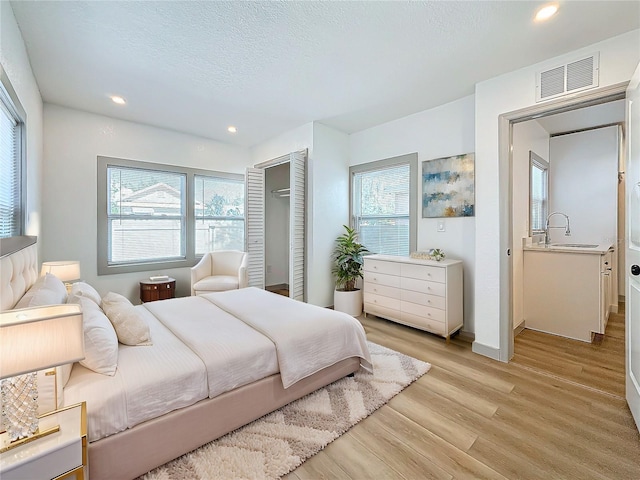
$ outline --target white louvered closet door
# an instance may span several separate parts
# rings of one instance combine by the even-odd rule
[[[305,274],[305,165],[306,151],[296,152],[290,154],[290,245],[289,268],[289,297],[300,301],[305,301],[305,288],[304,284]]]
[[[246,224],[246,249],[248,256],[248,285],[264,289],[265,285],[265,175],[264,169],[254,168],[248,168],[246,171],[246,193],[245,198],[246,204],[245,208]]]

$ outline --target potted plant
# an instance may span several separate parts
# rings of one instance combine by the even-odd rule
[[[334,292],[334,309],[355,316],[362,314],[362,291],[356,287],[356,282],[358,278],[362,278],[363,254],[370,253],[367,249],[357,241],[357,232],[344,224],[346,232],[336,238],[336,244],[333,258],[334,262],[332,271],[336,280],[336,288]]]

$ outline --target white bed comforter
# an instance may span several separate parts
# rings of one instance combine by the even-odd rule
[[[95,441],[180,408],[191,405],[207,397],[212,397],[280,372],[284,388],[322,369],[350,357],[360,357],[362,366],[371,371],[371,363],[364,330],[360,323],[349,315],[295,301],[255,288],[147,303],[136,307],[150,327],[152,346],[132,346],[120,345],[117,371],[113,377],[102,375],[75,364],[69,381],[64,390],[64,405],[87,401],[90,441]]]
[[[119,345],[117,372],[113,377],[91,371],[78,363],[74,365],[71,376],[64,389],[64,405],[72,405],[83,401],[87,402],[89,441],[95,441],[175,410],[189,406],[207,397],[207,376],[206,367],[197,355],[142,306],[136,306],[138,310],[150,327],[152,345],[140,346]]]
[[[276,352],[273,342],[243,322],[201,297],[194,296],[174,299],[170,301],[144,303],[146,309],[170,330],[200,358],[204,364],[207,372],[208,394],[210,398],[279,372]]]
[[[347,314],[296,301],[253,287],[230,291],[208,294],[201,296],[242,321],[267,337],[275,344],[279,368],[284,389],[324,368],[350,357],[360,357],[362,367],[371,372],[372,366],[364,329],[358,321]]]

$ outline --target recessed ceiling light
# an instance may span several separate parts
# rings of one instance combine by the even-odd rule
[[[227,132],[233,133],[237,133],[237,128],[234,126],[229,126],[227,130],[229,131]]]
[[[115,103],[119,105],[123,105],[127,103],[126,102],[124,98],[120,96],[114,96],[116,95],[112,96],[111,95],[111,100]]]
[[[535,16],[535,21],[543,21],[547,20],[557,13],[558,9],[558,4],[550,4],[544,6],[538,10]]]

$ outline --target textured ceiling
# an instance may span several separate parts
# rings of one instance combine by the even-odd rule
[[[351,133],[472,94],[475,83],[640,27],[640,1],[565,1],[552,21],[535,25],[532,18],[539,1],[316,2],[86,1],[12,1],[12,5],[44,101],[193,134],[248,147],[313,120]],[[126,97],[128,104],[121,108],[108,100],[113,93]],[[232,136],[225,129],[233,123],[239,132]]]

